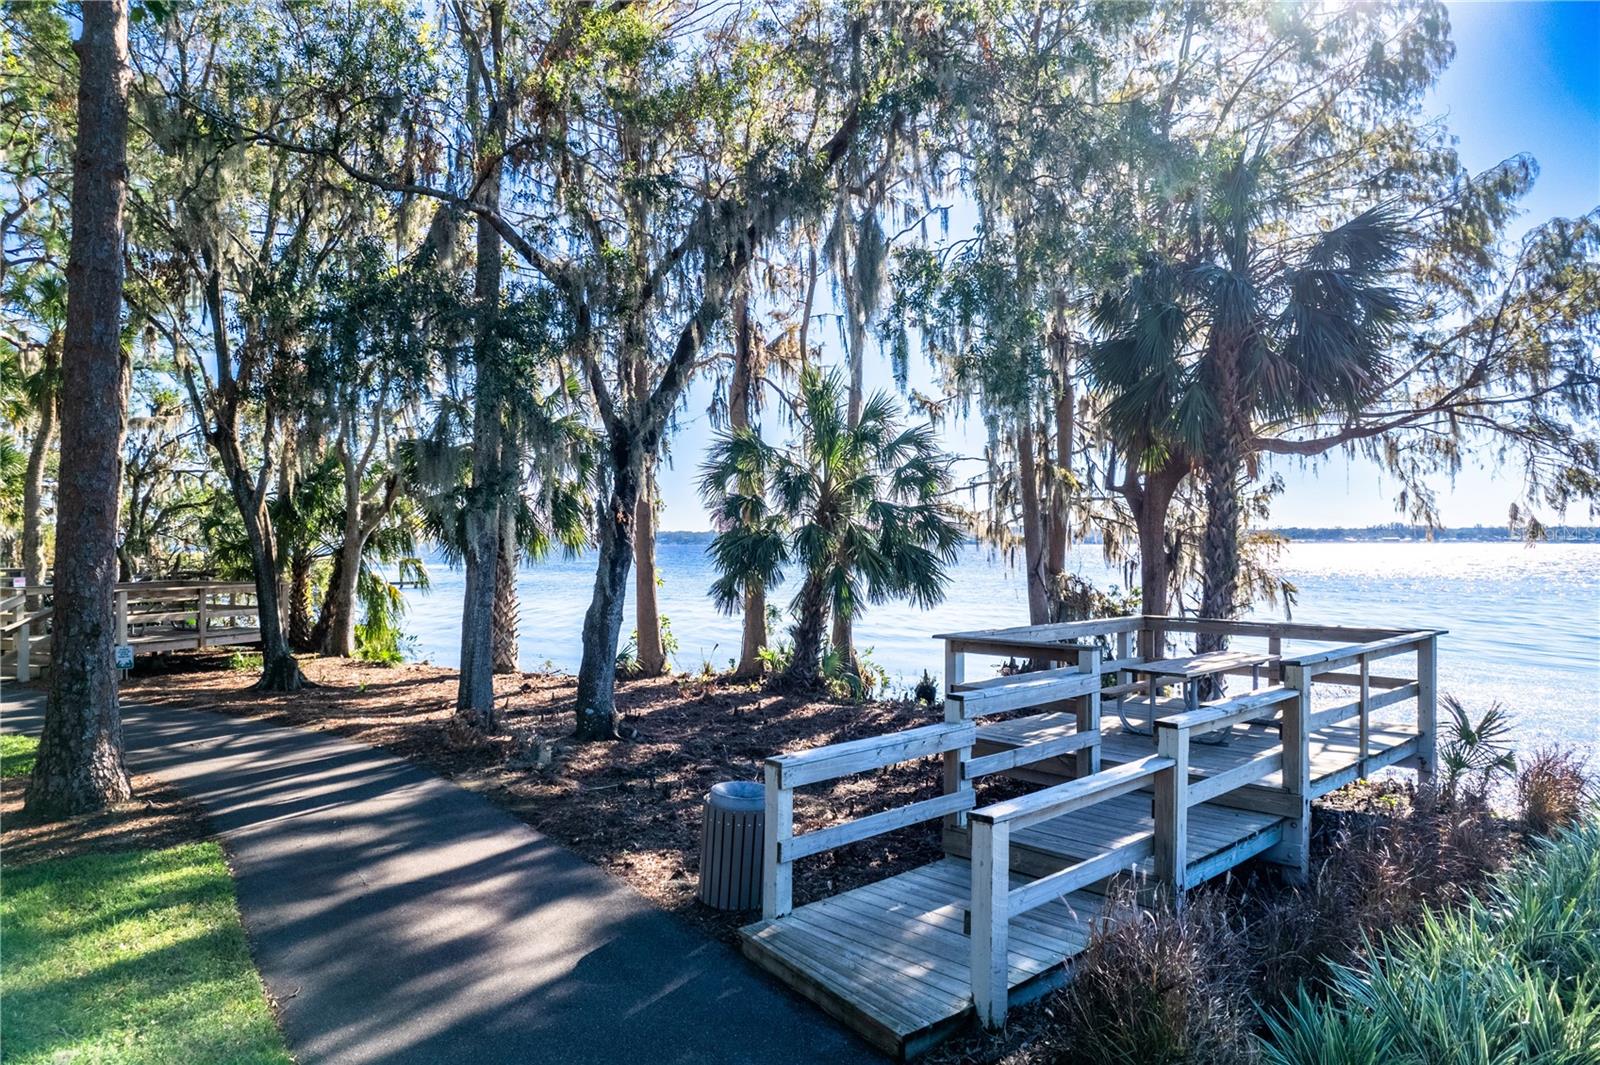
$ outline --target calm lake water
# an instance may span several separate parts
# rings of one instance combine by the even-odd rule
[[[1499,700],[1513,712],[1519,748],[1555,740],[1600,750],[1600,544],[1419,543],[1291,543],[1279,568],[1300,590],[1292,618],[1311,623],[1449,628],[1440,645],[1440,690],[1454,694],[1475,711]],[[933,633],[1023,624],[1027,619],[1025,589],[1018,570],[985,547],[966,549],[942,605],[924,612],[896,604],[873,608],[857,623],[858,644],[886,669],[896,690],[911,685],[924,669],[939,674],[943,655]],[[580,628],[595,577],[593,556],[554,559],[523,569],[520,643],[523,668],[577,669],[581,657]],[[740,619],[719,614],[705,594],[713,578],[699,538],[659,543],[660,604],[679,646],[674,657],[679,670],[697,670],[705,660],[722,670],[738,652]],[[414,657],[449,666],[457,665],[463,572],[440,565],[431,566],[432,589],[410,592],[406,629],[414,638]],[[1076,548],[1073,563],[1081,575],[1103,587],[1120,583],[1125,575],[1106,566],[1096,544]],[[1260,618],[1283,617],[1282,606],[1256,610]],[[786,604],[788,591],[780,589],[773,598]]]

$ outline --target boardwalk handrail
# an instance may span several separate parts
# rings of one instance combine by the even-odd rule
[[[1002,1022],[1008,1005],[1009,919],[1130,868],[1152,855],[1154,843],[1149,834],[1016,888],[1011,888],[1010,836],[1014,830],[1074,812],[1151,785],[1175,773],[1179,764],[1169,756],[1154,755],[977,810],[969,814],[971,835],[970,958],[971,989],[975,1010],[982,1024],[993,1028]]]
[[[796,786],[836,779],[924,757],[970,748],[975,740],[976,727],[969,723],[941,723],[767,758],[764,768],[765,786],[764,853],[762,907],[764,920],[776,919],[792,911],[793,861],[927,820],[965,811],[974,806],[974,791],[965,788],[797,836],[793,833],[793,795]]]

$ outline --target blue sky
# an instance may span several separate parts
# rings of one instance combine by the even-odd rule
[[[1526,200],[1517,231],[1555,216],[1584,214],[1600,204],[1600,1],[1449,3],[1457,56],[1438,83],[1428,103],[1428,112],[1446,115],[1465,165],[1479,171],[1521,151],[1531,153],[1540,163],[1540,179]],[[1280,465],[1287,489],[1275,502],[1273,524],[1358,526],[1397,520],[1394,499],[1398,485],[1369,462],[1334,456],[1307,467],[1297,463]],[[711,382],[704,378],[693,387],[670,447],[677,460],[661,472],[662,529],[703,530],[710,526],[696,489],[696,466],[712,435],[707,419]],[[1445,525],[1500,524],[1519,495],[1520,477],[1513,472],[1473,466],[1453,480],[1435,484]],[[946,446],[957,453],[972,454],[982,445],[981,429],[970,427],[946,433]],[[867,367],[868,388],[893,388],[886,363],[876,358]],[[932,376],[925,366],[913,365],[912,385],[927,383]],[[1587,514],[1571,514],[1573,523],[1589,524]]]

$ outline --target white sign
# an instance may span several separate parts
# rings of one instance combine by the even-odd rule
[[[134,655],[131,645],[122,644],[115,646],[114,651],[115,667],[120,670],[128,670],[132,668],[134,663]]]

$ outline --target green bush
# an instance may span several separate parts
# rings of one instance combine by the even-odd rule
[[[1319,1001],[1303,990],[1284,1017],[1268,1017],[1263,1054],[1274,1065],[1429,1065],[1446,1062],[1476,1065],[1531,1062],[1565,1065],[1600,1062],[1600,818],[1592,809],[1586,820],[1551,840],[1538,842],[1529,856],[1480,898],[1459,909],[1427,914],[1417,928],[1394,934],[1375,947],[1367,964],[1336,970],[1327,1000]]]

